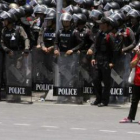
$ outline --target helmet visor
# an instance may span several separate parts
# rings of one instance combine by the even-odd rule
[[[111,8],[111,6],[108,2],[104,7],[103,9],[106,11],[109,11]]]
[[[9,19],[9,14],[7,12],[3,11],[0,15],[0,18],[3,20],[7,19],[8,17]]]
[[[72,20],[72,16],[68,13],[63,13],[60,17],[60,21],[71,21]]]

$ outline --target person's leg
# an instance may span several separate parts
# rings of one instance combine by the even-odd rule
[[[111,82],[111,70],[108,63],[102,67],[102,74],[103,78],[104,88],[102,95],[102,101],[101,101],[104,105],[108,105],[109,101],[110,93],[110,88],[111,84],[110,86]]]
[[[133,86],[133,93],[132,98],[131,105],[128,117],[128,119],[132,120],[136,120],[135,119],[136,114],[139,101],[140,97],[139,93],[140,95],[140,86]]]
[[[92,105],[96,105],[100,103],[101,103],[102,95],[102,84],[101,86],[102,79],[102,75],[100,67],[98,66],[97,68],[96,66],[95,73],[96,76],[94,82],[94,87],[96,98],[96,100],[92,103],[90,104]]]

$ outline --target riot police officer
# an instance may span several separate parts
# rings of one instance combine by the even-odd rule
[[[11,57],[17,54],[17,51],[23,51],[25,55],[28,55],[29,51],[29,47],[30,47],[28,38],[24,30],[21,26],[17,26],[14,24],[17,19],[13,13],[7,12],[5,12],[5,11],[1,13],[1,16],[0,16],[4,24],[4,27],[2,31],[1,38],[1,46],[4,51],[7,57],[8,54],[10,58]],[[14,95],[13,100],[16,101],[21,101],[20,96],[18,96]],[[10,80],[12,80],[11,78]],[[11,60],[12,62],[12,59]]]
[[[35,19],[32,15],[33,13],[33,8],[29,5],[24,5],[24,6],[19,8],[19,9],[23,9],[25,12],[25,16],[21,18],[20,19],[20,24],[24,29],[30,41],[30,48],[31,50],[33,46],[35,41],[35,37],[33,33],[33,28],[32,30],[31,26]]]
[[[85,87],[89,86],[90,87],[92,83],[91,68],[90,61],[91,63],[91,57],[93,53],[93,50],[91,49],[94,41],[93,35],[92,31],[88,28],[86,27],[87,17],[83,14],[74,14],[73,16],[76,26],[75,30],[77,30],[79,32],[80,36],[81,39],[84,40],[84,44],[79,50],[81,55],[80,56],[80,63],[81,67],[80,71],[83,85]],[[84,96],[84,101],[88,100],[90,98],[86,98],[89,96]],[[81,104],[82,102],[82,97],[81,99]],[[80,99],[78,102],[80,103]]]
[[[127,89],[129,86],[128,79],[130,71],[130,67],[129,63],[131,60],[133,55],[132,51],[136,44],[135,36],[133,30],[132,32],[131,28],[125,26],[125,15],[123,13],[119,12],[110,16],[112,19],[117,21],[118,22],[117,31],[113,32],[115,33],[116,49],[115,47],[117,54],[118,52],[118,57],[116,57],[116,63],[115,61],[116,67],[114,68],[116,71],[120,76],[123,80],[119,85],[120,86],[123,88]],[[124,95],[126,95],[128,94],[127,90],[124,90]],[[124,98],[122,98],[121,100],[122,102]]]
[[[67,13],[63,13],[61,16],[61,19],[60,19],[62,23],[63,28],[58,31],[56,35],[54,53],[55,55],[59,55],[61,53],[59,52],[64,52],[68,55],[72,54],[75,51],[79,50],[82,45],[83,45],[83,41],[81,40],[79,35],[78,33],[74,33],[73,30],[72,26],[73,22],[73,19],[71,14]],[[80,44],[78,43],[81,42]]]
[[[92,62],[91,60],[92,65],[96,65],[95,75],[97,76],[95,79],[94,83],[96,94],[96,100],[91,104],[95,105],[98,105],[99,107],[106,106],[108,105],[109,101],[110,91],[111,69],[113,66],[114,57],[113,54],[115,44],[113,40],[113,36],[110,35],[109,39],[108,41],[107,36],[109,32],[109,22],[106,17],[105,19],[104,17],[100,20],[95,22],[99,23],[99,25],[100,31],[98,32],[94,46],[94,54]],[[102,86],[101,84],[102,80],[104,84],[104,90],[102,90]]]
[[[44,21],[44,25],[40,31],[39,35],[37,48],[41,48],[43,52],[43,54],[45,53],[44,57],[46,58],[44,63],[47,68],[52,74],[53,72],[53,58],[54,42],[55,38],[56,34],[55,35],[56,29],[56,12],[52,10],[53,11],[48,12],[48,13],[45,18]],[[44,95],[42,97],[41,95],[40,101],[44,101],[49,91],[50,90],[46,91]],[[45,80],[46,84],[53,84],[53,80]]]
[[[21,49],[25,50],[26,53],[28,53],[29,49],[29,41],[27,36],[24,30],[21,26],[19,27],[14,24],[15,20],[15,15],[11,14],[13,13],[8,13],[4,11],[1,15],[1,17],[4,22],[4,29],[2,31],[1,42],[3,50],[7,53],[11,55],[12,54],[14,53],[11,51],[18,50],[23,50]],[[19,43],[23,43],[19,41],[23,40],[21,39],[22,37],[25,44],[25,48],[23,44],[19,44]],[[18,31],[17,33],[16,31],[18,27],[19,33],[19,38],[17,37],[18,33],[17,35]]]
[[[45,7],[41,5],[37,5],[34,9],[35,19],[31,26],[32,30],[33,30],[35,39],[34,44],[35,47],[37,45],[37,41],[39,33],[40,30],[44,21],[44,18],[46,14],[46,8]]]
[[[140,12],[138,10],[132,9],[133,10],[129,11],[127,15],[131,21],[131,26],[132,24],[131,28],[135,35],[136,43],[137,44],[139,40],[140,36],[140,27],[139,23],[140,19]]]
[[[56,56],[60,56],[58,57],[59,59],[62,55],[63,60],[67,60],[62,62],[61,63],[64,72],[61,73],[60,77],[60,83],[62,87],[72,87],[79,86],[79,83],[75,81],[79,80],[77,78],[73,78],[74,76],[77,77],[73,71],[77,70],[78,68],[73,65],[70,66],[71,63],[77,64],[79,60],[76,59],[78,59],[78,55],[75,53],[74,55],[73,53],[78,51],[83,46],[84,42],[80,36],[79,32],[75,30],[73,30],[73,18],[71,14],[67,13],[63,13],[60,18],[60,20],[62,23],[63,28],[58,31],[56,35],[55,43],[54,48],[54,53]],[[67,101],[72,99],[70,98],[65,98],[64,100],[65,102]],[[74,58],[72,57],[76,58],[75,62],[74,62],[70,59]],[[67,75],[65,70],[69,71],[69,73],[67,73]],[[73,57],[70,56],[71,54]],[[70,69],[65,69],[68,68]],[[74,74],[71,74],[72,73]]]

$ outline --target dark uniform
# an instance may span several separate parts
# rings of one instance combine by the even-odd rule
[[[29,53],[29,41],[27,36],[25,32],[21,26],[16,26],[10,30],[9,29],[5,27],[2,31],[1,41],[2,47],[5,53],[9,53],[6,55],[6,58],[9,58],[8,55],[10,53],[12,52],[13,54],[9,57],[12,59],[9,59],[7,62],[6,60],[6,65],[8,66],[12,64],[15,64],[18,68],[17,64],[18,64],[20,59],[19,57],[22,57],[22,52]],[[22,80],[21,78],[16,72],[15,70],[15,76],[14,76],[11,74],[9,79],[7,79],[7,83],[8,85],[8,81],[12,81],[13,78],[14,80],[16,75],[17,77],[17,82],[16,80],[12,83],[18,85],[20,84],[19,80],[23,81]],[[20,56],[19,55],[20,53]]]
[[[84,42],[83,46],[79,49],[81,53],[81,58],[80,56],[81,64],[80,62],[82,69],[83,67],[84,72],[86,70],[87,73],[88,71],[89,77],[86,77],[86,74],[82,74],[84,78],[84,85],[87,86],[91,86],[92,80],[91,69],[90,65],[91,66],[90,64],[92,56],[93,55],[87,55],[88,50],[93,48],[94,44],[94,38],[93,33],[87,28],[85,27],[81,29],[81,30],[77,28],[77,29],[74,30],[78,30],[78,31],[80,35],[81,40],[84,40]]]
[[[30,45],[29,46],[29,41],[27,35],[24,30],[21,26],[16,26],[10,30],[9,29],[5,27],[2,31],[1,42],[3,50],[8,53],[10,51],[26,50],[28,50]],[[25,43],[25,47],[24,45]]]
[[[48,47],[46,48],[53,46],[54,46],[55,36],[56,36],[55,31],[56,30],[52,28],[48,28],[44,30],[41,29],[40,33],[39,34],[38,44],[42,45],[40,46],[43,47]]]
[[[96,77],[94,83],[96,94],[96,100],[97,104],[102,103],[105,105],[108,105],[109,101],[110,91],[111,69],[109,66],[110,63],[113,63],[114,59],[114,57],[113,55],[115,43],[114,42],[113,36],[110,35],[109,39],[107,39],[107,37],[108,33],[100,32],[97,35],[97,37],[94,46],[94,50],[95,54],[93,59],[95,59],[97,63],[95,66],[96,67],[95,72]],[[104,85],[104,88],[102,92],[102,89],[102,81]]]
[[[6,54],[7,52],[6,59],[7,57],[8,61],[6,61],[6,67],[10,66],[8,67],[10,68],[6,70],[6,78],[8,77],[7,81],[7,85],[11,83],[14,85],[14,84],[18,86],[18,85],[25,84],[26,80],[24,80],[23,76],[20,74],[19,73],[20,68],[23,68],[19,65],[21,64],[21,60],[20,59],[22,56],[23,55],[18,52],[20,51],[21,52],[29,53],[29,48],[30,46],[28,38],[24,30],[21,26],[15,26],[11,29],[9,29],[6,27],[2,30],[1,41],[2,48]],[[15,96],[14,95],[13,100],[20,101],[20,96]],[[12,52],[13,54],[9,56],[7,55],[10,53]],[[12,81],[12,80],[16,78],[16,80]],[[19,53],[21,55],[19,57]],[[8,58],[11,57],[11,59]]]
[[[34,18],[33,17],[29,17],[25,18],[27,17],[22,17],[21,20],[20,25],[22,26],[26,33],[30,41],[30,45],[31,49],[30,47],[31,50],[34,44],[35,40],[35,38],[33,33],[33,29],[29,26],[31,26],[31,22],[33,22]]]
[[[59,86],[64,87],[79,87],[80,82],[79,84],[78,79],[79,81],[78,69],[77,64],[79,67],[78,60],[79,62],[78,54],[73,54],[72,57],[68,55],[67,57],[63,56],[61,58],[61,53],[65,53],[70,50],[74,51],[72,52],[77,52],[83,46],[84,42],[85,41],[81,39],[78,31],[76,30],[72,30],[71,28],[67,30],[63,29],[60,29],[56,35],[55,44],[54,48],[55,50],[59,50],[60,54],[60,58],[64,59],[63,60],[62,62],[57,62],[59,63],[60,71],[60,80]],[[71,98],[65,98],[64,96],[64,99],[60,99],[64,101],[61,102],[64,102],[70,100],[71,102]],[[74,60],[76,61],[72,61],[72,59]]]
[[[48,77],[52,75],[53,71],[53,54],[54,42],[56,34],[55,33],[55,29],[51,28],[49,28],[47,29],[41,30],[39,34],[38,43],[42,48],[43,50],[43,48],[47,48],[51,47],[53,49],[48,53],[46,53],[41,50],[37,50],[42,52],[39,52],[44,56],[43,63],[47,69],[51,74],[49,75],[46,73]],[[53,77],[50,81],[49,78],[45,78],[44,80],[45,80],[44,82],[48,84],[53,84],[53,79],[52,81]]]
[[[92,47],[94,44],[94,38],[93,34],[89,28],[85,27],[81,29],[81,30],[77,28],[76,30],[78,30],[81,39],[84,40],[84,44],[80,49],[80,66],[81,64],[80,68],[80,72],[81,74],[80,78],[82,78],[81,80],[83,87],[91,87],[93,82],[93,69],[91,65],[91,63],[92,55],[88,55],[90,54],[87,55],[87,54],[88,50],[94,48]],[[89,99],[89,96],[86,95],[87,93],[84,94],[87,96],[84,96],[83,100],[86,101]]]
[[[77,28],[76,31],[77,29],[80,35],[81,40],[84,40],[84,45],[79,49],[82,51],[89,51],[87,50],[91,48],[92,49],[93,48],[92,44],[93,46],[94,38],[93,33],[90,31],[91,30],[86,27],[84,27],[84,28],[80,30]]]
[[[136,41],[136,45],[139,41],[140,37],[140,25],[138,24],[136,25],[131,27],[131,28],[134,33]]]
[[[55,44],[55,49],[60,51],[61,52],[65,52],[69,50],[72,50],[76,52],[77,51],[83,46],[84,42],[80,37],[79,32],[75,30],[74,32],[72,29],[70,29],[66,31],[65,29],[61,29],[61,31],[60,29],[56,35]],[[81,42],[80,44],[78,43]]]
[[[122,45],[121,55],[118,57],[117,62],[120,67],[119,68],[119,73],[123,80],[122,87],[126,87],[125,88],[129,86],[128,79],[130,72],[130,63],[132,59],[133,55],[132,51],[136,45],[136,42],[134,33],[128,26],[127,28],[121,29],[119,29],[117,35],[118,33],[117,37],[120,33],[121,38],[122,36],[122,41],[121,45]]]

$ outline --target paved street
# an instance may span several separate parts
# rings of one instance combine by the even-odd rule
[[[129,124],[118,124],[119,120],[127,116],[129,108],[129,104],[123,105],[111,105],[107,107],[100,108],[95,106],[90,106],[88,103],[84,105],[63,104],[56,104],[53,102],[35,102],[32,104],[18,104],[14,103],[0,102],[0,140],[46,140],[103,140],[139,140],[140,136],[140,127],[137,123],[140,119],[140,110],[139,110],[136,118],[136,122]]]

